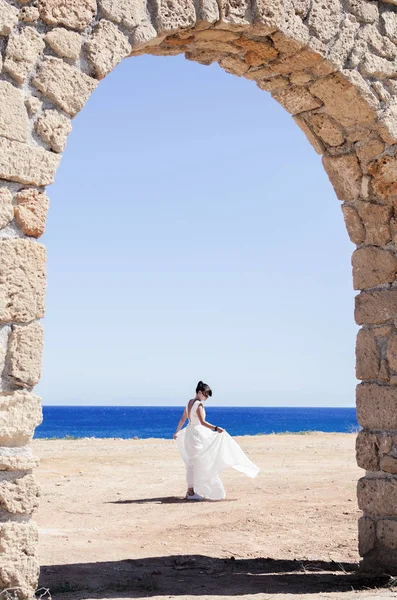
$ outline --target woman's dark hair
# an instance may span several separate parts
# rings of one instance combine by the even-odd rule
[[[212,391],[209,385],[201,381],[199,381],[196,388],[196,395],[199,391],[200,392],[207,394],[208,396],[212,396]]]

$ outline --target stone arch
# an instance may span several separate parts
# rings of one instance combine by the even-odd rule
[[[31,516],[38,504],[38,491],[31,470],[38,464],[28,445],[41,418],[40,400],[32,391],[40,376],[45,284],[45,249],[37,240],[44,231],[48,202],[44,187],[52,182],[74,118],[98,84],[123,58],[140,54],[165,55],[185,54],[186,58],[207,65],[217,61],[227,72],[254,81],[262,90],[267,91],[291,114],[317,152],[323,155],[323,165],[340,200],[349,237],[357,246],[352,259],[354,288],[357,292],[354,318],[362,327],[357,336],[357,411],[362,430],[357,437],[357,461],[367,474],[358,482],[358,502],[363,514],[359,522],[359,547],[365,568],[397,573],[397,256],[397,221],[395,217],[397,192],[397,0],[91,0],[0,0],[0,107],[0,338],[1,342],[0,455],[0,589],[16,587],[21,598],[29,596],[37,584],[38,566],[36,555],[37,531]]]

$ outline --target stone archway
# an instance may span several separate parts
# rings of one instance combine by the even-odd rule
[[[172,55],[184,53],[188,59],[207,65],[217,61],[226,72],[255,81],[262,90],[268,91],[291,114],[317,152],[323,155],[323,164],[340,201],[350,239],[358,246],[352,257],[354,289],[360,291],[356,297],[355,320],[362,327],[357,337],[357,416],[363,428],[357,439],[357,461],[368,473],[358,482],[358,502],[363,514],[359,522],[359,544],[364,568],[397,573],[397,256],[397,221],[395,217],[397,190],[397,0],[147,0],[0,0],[1,75],[0,80],[0,335],[1,348],[0,455],[0,588],[18,587],[20,597],[28,597],[37,584],[36,526],[30,519],[39,499],[32,471],[37,462],[28,445],[41,416],[40,400],[31,392],[40,377],[45,285],[45,248],[35,240],[43,233],[48,205],[44,187],[52,182],[74,118],[98,84],[123,58],[139,54]]]

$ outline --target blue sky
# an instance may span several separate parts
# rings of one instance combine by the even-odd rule
[[[178,57],[146,57],[125,59],[99,86],[76,119],[54,184],[48,188],[51,203],[46,232],[42,239],[48,254],[48,283],[42,380],[36,389],[45,404],[181,404],[191,397],[198,379],[206,380],[214,389],[214,405],[354,406],[354,355],[355,331],[350,258],[353,248],[346,233],[340,206],[317,155],[289,114],[252,82],[226,74],[216,65],[205,67]]]

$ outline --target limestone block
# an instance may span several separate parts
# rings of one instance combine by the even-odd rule
[[[28,322],[44,316],[45,276],[45,247],[35,242],[24,239],[2,239],[0,243],[0,322],[6,323],[13,322]]]
[[[292,0],[291,5],[294,10],[294,12],[300,16],[303,20],[307,15],[311,4],[311,0]]]
[[[377,435],[366,431],[360,431],[357,436],[356,441],[356,458],[358,466],[363,469],[371,471],[379,471],[379,458],[378,454],[379,450],[379,441]]]
[[[239,2],[235,2],[232,0],[221,0],[219,3],[220,14],[220,18],[221,22],[222,22],[238,26],[250,24],[251,20],[251,4],[250,0],[239,0]]]
[[[362,292],[355,297],[355,320],[358,325],[369,324],[383,324],[397,319],[397,290],[379,290],[381,291]]]
[[[376,117],[376,112],[361,95],[361,91],[341,74],[337,74],[332,74],[317,81],[309,88],[313,95],[317,97],[323,101],[326,108],[326,112],[337,121],[344,126],[349,127],[358,123],[371,123],[375,121]]]
[[[12,31],[18,22],[18,10],[14,7],[9,4],[6,0],[0,0],[0,36],[8,36]]]
[[[43,94],[67,113],[73,117],[82,109],[92,92],[96,87],[98,82],[75,68],[65,63],[60,59],[49,57],[39,66],[37,74],[33,79],[33,83]]]
[[[214,24],[220,20],[219,6],[217,0],[198,0],[195,4],[196,7],[197,23],[196,27],[208,24]]]
[[[237,76],[241,76],[245,74],[248,69],[248,65],[245,61],[237,57],[231,56],[227,56],[221,60],[219,64],[225,71],[229,73]]]
[[[10,74],[19,84],[22,84],[37,61],[39,56],[45,48],[45,44],[40,34],[32,27],[26,27],[19,33],[15,33],[10,36],[6,50],[4,65],[4,70]]]
[[[140,25],[136,28],[134,30],[131,36],[132,44],[133,48],[138,47],[153,41],[154,43],[157,39],[157,34],[156,30],[153,25],[149,22],[145,22]]]
[[[379,17],[379,11],[377,3],[371,2],[364,2],[361,0],[346,0],[346,9],[354,15],[358,20],[362,22],[369,23],[376,22]]]
[[[322,158],[323,165],[337,196],[341,200],[355,200],[360,196],[362,173],[357,158],[355,154],[344,155],[332,157],[326,154]]]
[[[383,246],[391,241],[391,232],[390,223],[392,208],[389,206],[378,205],[365,202],[360,204],[359,211],[360,216],[364,224],[366,232],[366,237],[365,242],[372,245]]]
[[[105,18],[130,30],[131,30],[144,22],[150,22],[149,16],[147,8],[147,3],[143,0],[99,0],[98,4]]]
[[[370,48],[376,55],[390,60],[394,60],[397,56],[397,48],[395,44],[389,40],[389,38],[381,34],[378,29],[377,26],[368,24],[370,25],[366,25],[362,28],[358,37],[366,40]]]
[[[304,85],[311,82],[314,78],[308,72],[304,71],[297,71],[299,72],[292,73],[289,75],[289,79],[292,84],[299,85]]]
[[[343,204],[342,207],[343,214],[346,227],[350,240],[355,244],[359,244],[364,242],[366,235],[365,227],[361,218],[359,214],[355,208],[346,204]]]
[[[386,79],[392,77],[396,75],[396,68],[395,61],[388,60],[388,59],[377,56],[373,54],[367,53],[363,61],[360,66],[360,71],[363,76],[379,79]]]
[[[225,30],[208,29],[200,31],[194,33],[194,39],[201,41],[209,41],[232,42],[242,39],[239,34],[234,32]],[[249,38],[243,38],[247,40]]]
[[[375,192],[383,199],[391,202],[397,195],[397,155],[392,156],[383,156],[379,159],[371,163],[368,167],[368,171],[373,177],[372,185]]]
[[[380,116],[379,121],[377,127],[380,135],[385,142],[391,145],[395,144],[397,141],[397,98],[392,97],[389,101],[385,108],[380,112]],[[397,94],[397,88],[396,91],[392,90],[393,94]],[[388,83],[390,85],[390,79]]]
[[[397,474],[397,458],[393,456],[385,455],[380,460],[380,469],[385,472],[387,472],[393,474]]]
[[[8,82],[4,81],[0,81],[0,106],[3,108],[0,112],[0,136],[13,140],[24,142],[27,140],[28,132],[28,118],[27,111],[24,104],[24,99],[20,90],[16,88]]]
[[[393,253],[374,246],[366,246],[366,247],[355,250],[352,257],[353,275],[353,285],[355,290],[365,289],[370,288],[382,283],[394,282],[397,270],[397,258]]]
[[[5,396],[0,396],[0,440],[1,446],[10,447],[16,447],[25,445],[29,443],[33,436],[35,428],[42,422],[42,411],[40,398],[26,391],[17,391]]]
[[[362,380],[376,379],[379,371],[380,356],[380,352],[376,342],[376,338],[371,330],[362,329],[357,333],[356,348],[356,375],[357,379]]]
[[[329,42],[339,31],[340,23],[342,16],[340,0],[327,0],[327,2],[313,2],[311,10],[308,19],[308,23],[316,36],[323,42]]]
[[[4,510],[12,514],[32,514],[38,508],[40,492],[33,475],[22,471],[12,472],[0,471],[0,510]]]
[[[356,36],[360,26],[356,19],[350,15],[349,15],[344,18],[340,28],[340,32],[327,53],[327,58],[334,64],[342,68],[344,67],[351,55],[352,50],[356,47]]]
[[[228,56],[224,53],[205,50],[193,50],[185,53],[185,58],[188,60],[194,61],[207,66],[214,63],[214,62],[218,62]]]
[[[255,22],[270,29],[266,34],[264,31],[263,35],[274,32],[285,25],[286,17],[285,12],[285,3],[282,3],[277,0],[254,0],[253,5],[253,16]]]
[[[322,139],[326,144],[334,147],[341,145],[344,141],[343,131],[337,122],[326,114],[319,112],[307,116],[307,118],[316,135]]]
[[[194,4],[193,0],[182,0],[178,2],[174,2],[173,0],[153,0],[153,5],[155,13],[155,27],[158,33],[160,34],[164,32],[190,28],[194,26],[196,19]]]
[[[27,6],[29,7],[24,7],[20,10],[19,15],[19,20],[26,23],[34,23],[38,21],[39,17],[39,12],[37,8],[33,6]]]
[[[360,556],[363,556],[372,550],[375,544],[376,535],[375,534],[375,521],[367,516],[362,516],[358,522],[358,532],[359,552]]]
[[[36,237],[40,237],[44,233],[47,213],[48,212],[49,202],[48,198],[45,193],[42,193],[33,188],[28,188],[30,189],[23,190],[16,195],[16,204],[14,208],[15,219],[25,235]]]
[[[38,533],[37,526],[33,523],[15,522],[0,523],[0,589],[18,588],[18,597],[25,599],[32,598],[34,590],[36,589],[39,575],[39,564],[35,552],[38,542]]]
[[[242,37],[236,41],[236,45],[243,49],[241,51],[246,51],[245,58],[246,62],[251,66],[258,66],[272,60],[278,56],[278,52],[271,42],[266,40],[260,42],[244,37]],[[255,56],[257,60],[254,59]]]
[[[356,153],[361,163],[361,164],[365,165],[369,162],[373,160],[383,153],[385,146],[384,142],[381,139],[376,138],[372,139],[365,139],[360,141],[356,143]]]
[[[277,31],[270,36],[276,49],[285,57],[293,55],[300,51],[302,49],[302,45],[295,40],[288,37],[280,31]]]
[[[237,55],[241,53],[241,49],[240,49],[232,43],[217,41],[198,40],[194,44],[193,49],[200,51],[221,52],[225,54],[233,54]]]
[[[289,81],[287,77],[279,76],[277,77],[273,77],[270,79],[265,79],[257,81],[257,86],[261,89],[272,93],[289,87]]]
[[[299,86],[295,86],[272,94],[273,98],[277,101],[289,112],[294,115],[299,113],[317,108],[323,104],[318,99],[313,97],[309,91],[304,87]]]
[[[12,195],[9,189],[5,188],[0,188],[0,229],[4,228],[13,218],[14,208],[13,209],[12,199],[13,201]]]
[[[306,120],[299,116],[296,115],[292,117],[297,125],[298,125],[305,135],[309,142],[313,147],[315,151],[319,154],[323,154],[325,149],[323,144],[321,140],[315,135],[310,127],[306,121]]]
[[[392,335],[394,336],[391,336],[387,343],[387,351],[386,355],[389,362],[389,365],[392,370],[397,372],[397,335]]]
[[[58,56],[68,58],[74,60],[78,58],[80,54],[82,42],[82,38],[78,32],[70,31],[62,27],[58,27],[47,33],[44,37],[45,42],[47,43]]]
[[[41,109],[42,107],[42,101],[38,98],[34,96],[29,96],[25,101],[25,105],[30,116],[37,114]]]
[[[8,374],[12,379],[15,385],[21,387],[31,387],[35,385],[39,382],[41,375],[41,368],[43,344],[43,330],[41,324],[36,322],[25,325],[13,325],[11,334],[9,340],[9,348],[8,357],[9,363]]]
[[[287,57],[276,60],[272,63],[272,68],[280,74],[288,74],[310,68],[318,64],[318,63],[324,59],[318,54],[307,48],[295,54]]]
[[[72,129],[71,120],[56,110],[45,110],[35,123],[35,128],[37,132],[46,143],[56,152],[63,152],[66,145],[67,137]]]
[[[382,359],[381,362],[378,376],[378,380],[384,382],[389,383],[390,377],[390,373],[387,361]]]
[[[60,156],[51,152],[16,141],[0,138],[0,179],[15,181],[20,183],[41,186],[53,183],[55,173],[60,161]]]
[[[388,37],[393,43],[397,43],[397,13],[393,10],[386,10],[382,11],[381,18],[381,23],[383,24],[385,32]]]
[[[107,20],[101,20],[86,44],[87,52],[87,58],[94,69],[96,77],[100,79],[104,78],[120,61],[130,53],[132,48],[126,36],[120,32],[116,25]]]
[[[95,15],[97,10],[96,0],[39,0],[38,6],[42,20],[51,25],[63,25],[72,29],[81,30],[85,29],[90,23]]]
[[[397,516],[397,478],[361,478],[358,482],[357,492],[359,508],[368,515],[379,516]]]
[[[378,435],[379,443],[379,452],[380,456],[382,456],[391,452],[392,448],[392,442],[393,438],[391,436],[382,434],[384,435]]]
[[[0,447],[0,471],[13,471],[30,470],[39,467],[39,459],[34,455],[29,447],[16,448],[10,447]]]
[[[356,400],[357,398],[357,419],[360,425],[364,428],[372,430],[390,430],[397,429],[397,390],[394,386],[380,385],[373,383],[360,383],[357,387]]]

